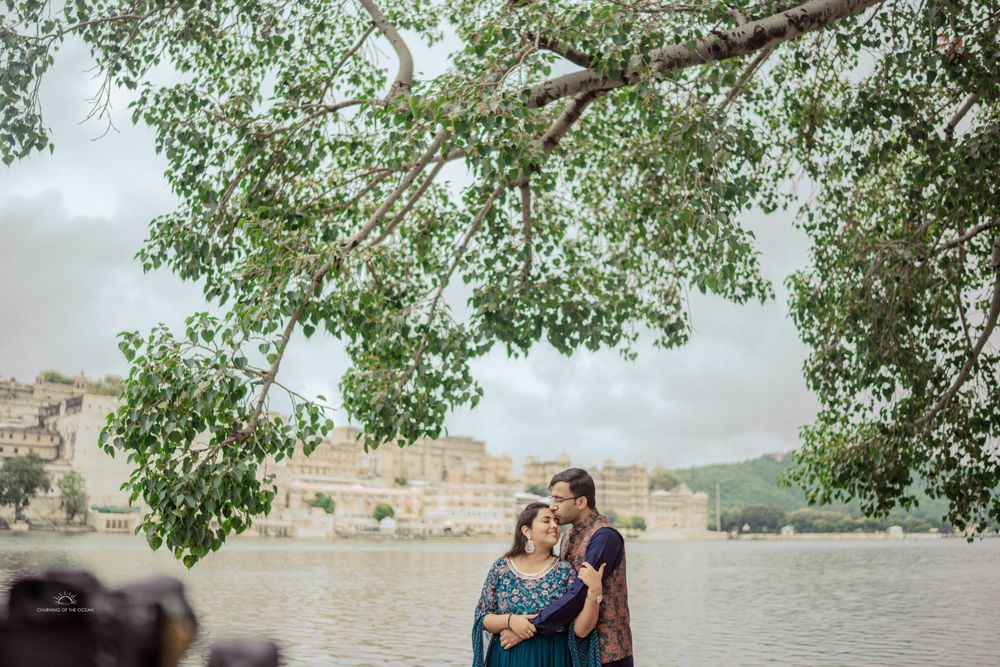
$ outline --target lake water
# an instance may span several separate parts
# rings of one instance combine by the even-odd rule
[[[805,542],[629,542],[628,575],[637,667],[680,665],[1000,665],[1000,538],[969,544],[960,539],[930,540]],[[0,534],[0,597],[4,598],[14,575],[40,573],[50,565],[92,569],[106,584],[117,585],[159,573],[181,577],[204,630],[186,665],[202,666],[205,649],[217,637],[269,637],[281,644],[286,665],[307,667],[385,665],[466,667],[471,663],[470,634],[472,615],[489,564],[502,553],[506,543],[451,540],[416,542],[372,541],[235,540],[188,571],[164,551],[150,552],[143,539],[127,535]]]

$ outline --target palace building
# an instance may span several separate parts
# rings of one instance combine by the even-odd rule
[[[0,461],[33,453],[41,458],[53,484],[50,491],[32,500],[27,509],[28,520],[45,522],[59,520],[61,516],[57,480],[73,469],[84,477],[89,505],[127,507],[129,494],[119,488],[129,477],[131,469],[124,456],[110,457],[99,449],[98,436],[108,414],[118,407],[117,397],[94,393],[87,379],[82,373],[75,378],[64,378],[55,374],[39,374],[33,384],[21,383],[14,379],[0,381]],[[138,519],[138,514],[129,513],[127,517],[114,519],[115,529],[130,530]],[[0,507],[0,518],[10,521],[14,518],[11,507]]]
[[[650,489],[650,472],[644,463],[622,466],[617,465],[611,460],[605,460],[601,466],[588,470],[595,481],[597,508],[602,512],[612,511],[622,517],[638,516],[645,518],[648,531],[665,531],[684,534],[701,533],[707,531],[708,515],[708,496],[704,492],[694,493],[684,483],[667,491]],[[547,487],[555,474],[573,466],[568,454],[564,453],[553,461],[541,461],[534,457],[527,457],[524,466],[525,485]]]
[[[572,466],[568,453],[546,462],[530,455],[524,462],[522,477],[515,477],[511,457],[488,452],[484,441],[464,436],[425,437],[406,447],[368,442],[360,428],[335,427],[308,457],[298,444],[292,456],[279,462],[268,456],[259,474],[274,473],[277,490],[270,515],[256,518],[246,534],[327,537],[337,534],[379,533],[388,528],[395,534],[421,536],[453,534],[509,536],[518,511],[537,496],[526,492],[526,488],[547,487],[552,475]],[[129,511],[128,493],[120,488],[133,471],[125,455],[109,456],[98,447],[99,434],[109,414],[120,406],[106,384],[90,382],[82,373],[73,379],[51,372],[40,374],[32,384],[0,380],[0,461],[35,452],[51,476],[52,490],[32,500],[26,511],[30,522],[60,521],[61,509],[57,480],[72,469],[83,475],[87,496],[88,522],[99,530],[131,531],[142,518],[142,499]],[[681,485],[668,491],[649,491],[650,473],[645,464],[617,465],[609,459],[593,470],[599,510],[626,517],[641,516],[649,528],[685,532],[704,531],[707,524],[707,496]],[[373,509],[378,505],[388,505],[394,512],[390,521],[375,522]],[[329,514],[317,499],[319,493],[333,501],[335,510]],[[0,520],[11,522],[14,510],[0,507]]]

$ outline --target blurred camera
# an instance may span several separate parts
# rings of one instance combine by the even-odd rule
[[[6,609],[0,608],[0,663],[4,667],[177,667],[196,637],[200,626],[185,596],[182,582],[171,577],[157,577],[113,589],[107,588],[91,573],[80,570],[50,570],[40,577],[25,577],[15,580],[10,589]],[[278,646],[272,641],[223,639],[213,643],[208,667],[279,667]]]

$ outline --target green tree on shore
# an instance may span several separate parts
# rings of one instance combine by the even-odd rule
[[[550,492],[546,486],[542,484],[528,484],[525,489],[527,493],[545,498],[549,496]]]
[[[44,469],[42,460],[34,452],[30,452],[26,455],[19,456],[5,460],[0,468],[0,506],[10,505],[14,507],[15,521],[23,521],[25,509],[39,492],[49,492],[51,488],[50,476]]]
[[[623,527],[643,531],[647,530],[647,523],[644,517],[640,516],[630,516],[622,522]]]
[[[728,532],[735,531],[743,531],[745,526],[749,526],[748,532],[761,533],[768,533],[777,532],[788,522],[785,512],[779,508],[765,505],[753,505],[746,507],[728,510],[723,512],[722,521],[723,529]]]
[[[651,474],[649,480],[649,487],[650,491],[660,490],[669,491],[681,484],[682,480],[673,472],[663,469]]]
[[[301,440],[308,455],[333,426],[325,399],[297,396],[290,422],[266,409],[294,334],[324,333],[343,341],[351,364],[340,382],[343,409],[366,430],[368,446],[439,436],[449,410],[475,406],[483,394],[471,368],[496,345],[517,356],[543,341],[562,353],[611,347],[633,360],[640,333],[647,330],[662,349],[684,345],[691,333],[685,295],[692,288],[740,303],[773,297],[742,214],[754,207],[770,212],[789,203],[788,181],[805,176],[818,188],[796,218],[813,242],[812,265],[791,277],[792,315],[811,352],[805,376],[823,406],[790,475],[815,500],[857,498],[873,516],[914,502],[908,488],[921,476],[931,494],[949,499],[949,521],[980,526],[1000,517],[1000,462],[988,446],[1000,436],[1000,351],[989,345],[1000,314],[1000,236],[998,96],[998,16],[992,0],[905,2],[851,0],[703,3],[442,0],[438,2],[221,0],[213,3],[69,2],[54,10],[46,0],[4,0],[0,61],[7,76],[0,92],[0,154],[6,163],[51,145],[37,99],[38,84],[63,38],[76,35],[90,47],[104,82],[95,111],[99,117],[116,85],[136,92],[132,118],[153,127],[179,207],[154,220],[138,258],[146,271],[164,266],[200,285],[222,314],[194,313],[179,333],[164,327],[120,334],[120,349],[131,365],[120,407],[101,434],[104,450],[129,455],[137,466],[127,488],[152,508],[142,528],[191,565],[272,506],[274,477],[256,474],[266,456],[287,457]],[[437,43],[446,28],[461,45],[444,74],[421,78],[406,39]],[[469,179],[457,194],[438,178],[448,165],[461,165]],[[377,36],[391,45],[393,63],[369,57]],[[183,74],[176,82],[153,75],[165,66]]]
[[[395,511],[392,506],[384,503],[378,503],[373,510],[373,516],[376,522],[380,522],[385,518],[389,518],[394,517]]]
[[[768,506],[756,505],[744,508],[741,513],[741,521],[745,524],[749,524],[753,532],[777,532],[787,521],[785,513],[779,508]]]
[[[76,516],[84,514],[86,510],[86,501],[87,497],[84,477],[75,471],[69,471],[58,480],[57,485],[60,491],[62,508],[68,522],[72,522]]]
[[[809,506],[809,501],[800,487],[780,483],[793,463],[789,455],[778,454],[762,456],[742,462],[706,465],[674,471],[694,491],[701,491],[709,494],[709,525],[715,525],[715,510],[714,495],[717,483],[721,486],[721,503],[724,515],[732,509],[737,515],[743,508],[753,505],[768,505],[783,510],[787,515]],[[919,501],[919,506],[905,510],[896,509],[891,513],[893,522],[899,523],[908,515],[927,522],[940,530],[950,530],[950,526],[944,518],[948,511],[948,500],[928,497],[922,484],[914,484],[911,490]],[[857,517],[863,513],[858,502],[834,502],[811,507],[816,510],[838,512],[850,517]],[[872,522],[880,524],[888,517],[872,517]]]
[[[87,392],[96,394],[117,396],[123,391],[123,378],[116,375],[108,374],[104,378],[96,380],[87,380],[85,386]],[[42,378],[46,381],[61,384],[70,385],[74,385],[76,381],[74,377],[67,375],[55,370],[46,370],[41,373]]]
[[[328,514],[332,514],[335,512],[336,504],[334,500],[327,494],[320,492],[316,492],[313,499],[310,500],[308,504],[312,507],[316,507],[323,508]]]

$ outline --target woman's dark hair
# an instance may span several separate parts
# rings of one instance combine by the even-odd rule
[[[526,526],[530,527],[541,509],[548,509],[549,505],[542,502],[535,501],[530,503],[522,510],[518,516],[514,532],[513,543],[510,549],[504,557],[514,557],[522,554],[527,553],[525,547],[527,540],[526,536],[522,532],[522,527]]]
[[[553,476],[549,484],[549,488],[560,482],[566,482],[569,486],[571,492],[574,496],[585,497],[589,508],[596,511],[596,491],[594,479],[584,470],[579,468],[569,468]]]

